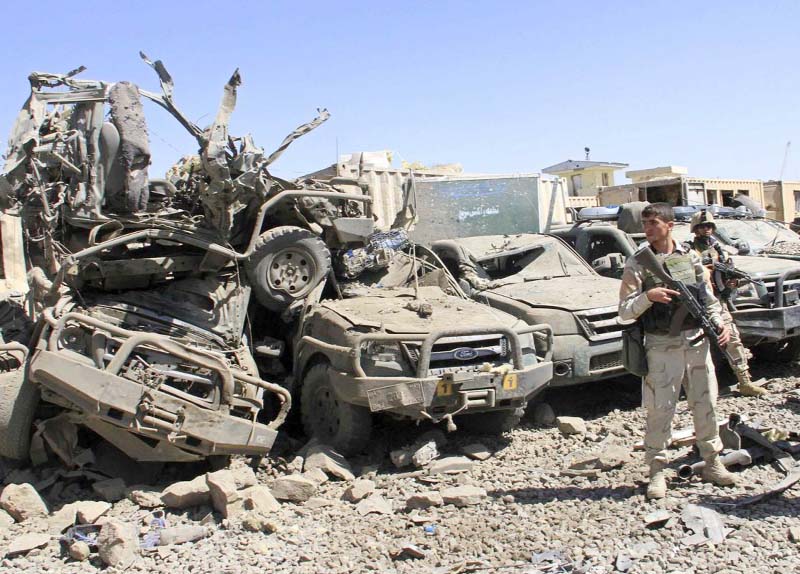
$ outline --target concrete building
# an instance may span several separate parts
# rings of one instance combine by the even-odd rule
[[[763,184],[761,180],[704,178],[688,175],[688,169],[680,166],[666,166],[649,169],[629,171],[625,174],[633,183],[607,187],[598,191],[599,205],[615,205],[632,201],[666,202],[675,205],[697,205],[708,204],[729,205],[733,197],[738,194],[746,195],[763,205],[765,204]]]
[[[796,181],[782,181],[771,180],[763,183],[765,207],[769,216],[780,221],[790,223],[800,216],[800,182]]]
[[[628,164],[623,163],[592,161],[586,160],[569,160],[544,168],[542,172],[567,179],[569,197],[588,196],[596,196],[601,188],[615,185],[614,176],[615,171],[626,168]]]

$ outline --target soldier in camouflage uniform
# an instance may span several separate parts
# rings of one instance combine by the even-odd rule
[[[720,244],[713,236],[716,226],[711,212],[704,210],[694,214],[691,221],[691,229],[695,236],[692,240],[686,242],[686,246],[698,253],[702,261],[706,264],[712,279],[711,283],[714,288],[714,294],[719,298],[722,305],[722,318],[731,331],[731,338],[725,349],[725,354],[736,376],[739,386],[739,392],[746,396],[761,396],[767,393],[766,389],[754,384],[750,376],[746,352],[739,333],[729,309],[727,301],[720,297],[720,290],[726,287],[732,289],[737,286],[735,278],[731,284],[725,284],[725,279],[713,270],[713,262],[719,261],[728,264],[732,263],[730,256],[725,252]]]
[[[623,274],[620,295],[619,315],[623,321],[640,320],[645,334],[644,344],[647,353],[648,371],[643,387],[643,403],[647,410],[645,445],[650,480],[647,491],[648,499],[663,498],[666,494],[665,468],[667,463],[666,451],[671,436],[672,424],[681,385],[686,389],[687,399],[693,414],[697,446],[706,464],[701,477],[720,486],[735,484],[735,477],[725,469],[718,456],[722,446],[718,433],[716,411],[717,383],[707,338],[696,341],[702,334],[697,321],[685,312],[685,308],[676,298],[680,293],[665,287],[632,256],[627,260]],[[706,305],[711,321],[719,330],[718,343],[724,347],[731,335],[721,316],[721,306],[715,298],[699,257],[673,240],[674,212],[669,204],[652,204],[643,209],[642,216],[647,242],[639,249],[651,249],[673,277],[686,283]]]

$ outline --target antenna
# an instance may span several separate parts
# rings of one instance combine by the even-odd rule
[[[785,152],[780,172],[779,181],[782,181],[788,159],[791,143],[791,141],[787,141],[785,148]]]
[[[585,160],[588,161],[590,157],[590,149],[589,147],[585,147],[584,149],[585,153]]]

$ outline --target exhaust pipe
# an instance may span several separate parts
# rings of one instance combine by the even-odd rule
[[[764,457],[767,453],[766,449],[759,447],[751,447],[751,448],[735,450],[721,457],[720,460],[726,468],[733,465],[748,466],[752,464],[754,460]],[[689,479],[694,475],[700,474],[705,467],[705,461],[700,461],[691,465],[685,464],[678,468],[678,477],[685,480]]]

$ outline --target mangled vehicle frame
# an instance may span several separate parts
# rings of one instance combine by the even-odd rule
[[[13,383],[2,386],[4,408],[0,410],[0,455],[24,458],[38,390],[45,401],[66,408],[71,418],[140,460],[190,460],[210,454],[267,453],[290,407],[291,395],[282,387],[261,378],[259,349],[270,359],[272,338],[247,319],[251,297],[275,314],[292,313],[299,302],[331,273],[331,251],[371,232],[370,199],[352,182],[283,181],[266,170],[294,140],[326,121],[327,111],[293,131],[269,157],[249,137],[233,138],[227,132],[241,78],[236,71],[226,86],[213,126],[203,131],[186,118],[173,103],[173,82],[162,63],[142,57],[158,74],[163,93],[153,94],[126,82],[112,83],[75,79],[83,67],[64,75],[36,73],[30,75],[31,95],[13,127],[0,193],[3,203],[3,256],[5,271],[27,272],[30,288],[19,307],[29,323],[24,335],[9,339],[5,322],[2,326],[9,360],[2,364]],[[147,170],[150,160],[142,96],[165,108],[197,139],[200,153],[177,164],[166,179],[150,179]],[[8,302],[20,294],[11,289]]]

